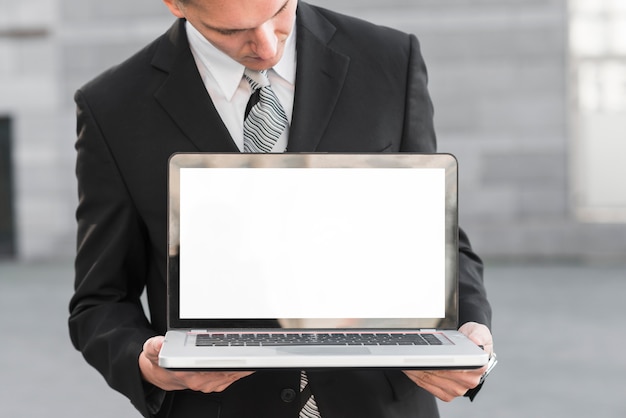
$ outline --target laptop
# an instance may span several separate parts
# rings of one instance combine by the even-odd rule
[[[169,160],[168,329],[159,358],[160,367],[182,370],[235,370],[349,368],[452,369],[477,368],[487,364],[488,354],[458,331],[457,160],[450,154],[312,154],[182,153],[173,155]]]

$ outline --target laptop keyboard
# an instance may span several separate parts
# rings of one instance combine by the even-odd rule
[[[353,345],[443,345],[442,341],[433,333],[311,333],[290,333],[214,333],[198,334],[196,338],[196,346],[279,346],[302,345],[334,345],[338,346]]]

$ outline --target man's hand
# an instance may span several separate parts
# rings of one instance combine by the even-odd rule
[[[470,389],[475,388],[480,382],[481,375],[486,371],[487,365],[479,369],[469,370],[408,370],[404,372],[409,378],[419,386],[431,393],[442,401],[449,402],[457,397],[462,396]],[[459,330],[475,343],[482,346],[491,355],[493,352],[493,341],[492,336],[488,328],[484,325],[470,322],[463,325]]]
[[[250,375],[254,372],[176,372],[165,369],[158,366],[158,356],[164,340],[164,336],[158,336],[149,339],[144,343],[143,350],[139,357],[139,364],[142,376],[146,381],[166,391],[182,390],[187,389],[204,393],[219,392],[223,391],[233,383],[242,378]]]

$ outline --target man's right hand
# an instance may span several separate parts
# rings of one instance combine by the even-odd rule
[[[183,372],[173,371],[162,368],[158,365],[158,356],[164,340],[164,336],[157,336],[147,340],[143,346],[143,350],[139,357],[139,366],[144,380],[166,391],[182,390],[189,389],[195,391],[206,393],[217,392],[222,392],[233,383],[238,380],[252,374],[254,372]]]

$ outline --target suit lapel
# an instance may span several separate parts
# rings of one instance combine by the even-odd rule
[[[170,29],[165,39],[159,45],[152,63],[157,68],[169,73],[166,80],[155,93],[155,98],[171,117],[180,129],[200,151],[225,152],[237,152],[238,149],[234,142],[205,89],[189,47],[183,20],[179,20]]]
[[[298,22],[297,43],[298,49],[296,87],[294,101],[294,109],[289,137],[289,152],[315,152],[332,115],[346,77],[349,64],[349,57],[334,51],[328,45],[336,29],[307,3],[299,2],[297,18]],[[199,151],[218,152],[235,152],[239,151],[205,89],[189,47],[183,20],[179,20],[170,28],[164,41],[160,43],[153,59],[153,66],[168,73],[166,80],[155,92],[155,98],[170,116],[180,129]]]
[[[298,6],[297,17],[298,26],[297,31],[297,72],[293,114],[289,137],[288,152],[307,152],[316,151],[319,143],[332,115],[346,77],[350,58],[333,50],[328,45],[336,29],[333,25],[322,17],[308,4],[300,2]]]

